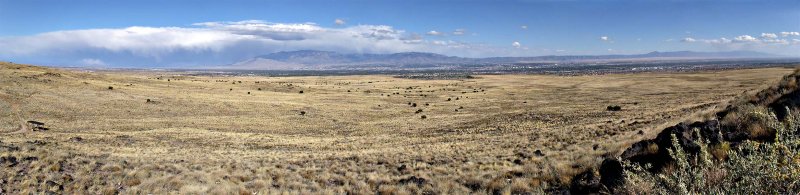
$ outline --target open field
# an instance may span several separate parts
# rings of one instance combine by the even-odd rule
[[[648,73],[571,76],[534,75],[476,75],[474,79],[452,80],[420,80],[396,78],[389,75],[290,77],[226,76],[190,76],[167,72],[113,72],[93,73],[2,63],[0,69],[0,139],[6,148],[0,151],[0,156],[38,157],[4,169],[26,172],[29,176],[1,174],[3,182],[17,183],[2,188],[7,192],[18,193],[13,190],[52,190],[51,181],[69,192],[138,193],[184,193],[237,191],[243,193],[284,191],[295,192],[373,194],[377,192],[411,193],[528,192],[549,182],[568,182],[571,176],[599,163],[604,155],[617,155],[631,143],[654,136],[661,128],[684,120],[704,118],[703,112],[721,109],[733,97],[770,86],[794,69],[771,68],[679,73]],[[43,121],[50,130],[33,132],[24,123],[29,120]],[[607,106],[620,105],[621,111],[607,111]],[[7,149],[13,145],[21,150]]]

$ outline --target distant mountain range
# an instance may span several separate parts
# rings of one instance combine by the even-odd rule
[[[530,63],[587,63],[640,60],[671,60],[712,59],[755,58],[772,58],[781,56],[764,53],[749,51],[710,52],[679,51],[669,52],[652,52],[644,54],[624,55],[583,55],[561,56],[511,57],[467,58],[441,55],[441,54],[418,52],[409,52],[386,54],[348,54],[329,51],[306,50],[278,52],[259,56],[218,68],[225,69],[278,70],[324,70],[347,69],[422,69],[427,68],[431,69],[459,66],[489,66],[501,64]]]

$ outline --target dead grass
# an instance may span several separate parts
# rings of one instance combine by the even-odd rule
[[[746,90],[760,89],[793,70],[774,68],[716,72],[624,74],[593,76],[481,75],[478,79],[456,80],[415,80],[380,76],[292,77],[258,77],[254,76],[216,77],[154,72],[114,72],[90,73],[2,63],[0,67],[0,109],[0,126],[2,144],[36,148],[35,153],[27,150],[9,151],[0,155],[37,156],[40,160],[14,166],[13,170],[27,170],[27,176],[0,175],[12,184],[1,189],[14,194],[23,192],[14,190],[48,191],[47,179],[61,184],[65,193],[175,193],[346,194],[416,194],[428,192],[438,194],[537,192],[541,188],[568,184],[571,176],[599,163],[602,155],[619,153],[628,143],[653,135],[660,126],[694,116],[688,114],[696,111],[711,110]],[[19,119],[45,122],[51,131],[7,134],[18,130]],[[607,112],[607,105],[621,105],[623,111]],[[32,140],[44,140],[46,145],[28,145]],[[405,183],[411,176],[424,179]],[[82,141],[71,141],[71,137],[81,137]]]

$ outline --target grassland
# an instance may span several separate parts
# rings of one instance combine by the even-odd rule
[[[420,80],[397,78],[390,75],[297,77],[223,76],[193,76],[172,72],[81,72],[6,63],[0,65],[0,157],[28,158],[14,165],[0,163],[5,171],[0,176],[3,191],[12,194],[28,192],[104,193],[108,194],[171,193],[302,193],[408,194],[521,193],[568,183],[571,176],[599,163],[603,156],[617,155],[630,143],[653,136],[663,127],[680,121],[706,118],[701,113],[721,108],[734,97],[770,86],[793,69],[772,68],[680,73],[647,73],[570,76],[530,75],[476,75],[474,79],[452,80]],[[49,131],[32,131],[25,123],[28,119],[44,122]],[[606,111],[610,105],[621,105],[621,111]]]

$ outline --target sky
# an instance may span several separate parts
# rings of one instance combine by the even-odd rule
[[[657,1],[651,0],[566,1],[552,0],[486,1],[419,1],[415,0],[359,1],[206,1],[192,0],[156,1],[145,0],[127,1],[55,1],[32,0],[26,1],[0,0],[0,60],[44,65],[114,67],[176,67],[229,64],[272,52],[300,50],[320,50],[355,53],[429,52],[462,57],[635,54],[657,51],[724,51],[747,50],[789,56],[800,56],[800,1],[694,0]]]

